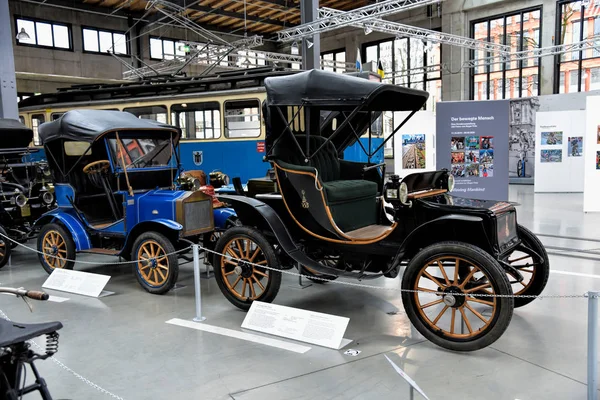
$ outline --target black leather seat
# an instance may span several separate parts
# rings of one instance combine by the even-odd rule
[[[330,209],[334,222],[342,231],[347,232],[377,223],[377,198],[378,187],[375,182],[362,179],[358,176],[351,176],[344,168],[338,157],[335,146],[329,141],[307,164],[290,136],[286,134],[275,146],[272,156],[281,167],[301,172],[309,172],[318,175],[318,179],[323,188],[326,204]],[[326,141],[324,137],[310,135],[309,140],[311,155]],[[304,150],[306,141],[306,135],[295,135]]]
[[[46,334],[52,333],[62,328],[63,326],[61,322],[55,322],[31,324],[24,324],[1,319],[0,320],[0,347],[6,347],[18,343]]]

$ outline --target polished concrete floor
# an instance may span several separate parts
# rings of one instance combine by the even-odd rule
[[[350,356],[341,351],[314,346],[303,354],[164,323],[172,318],[191,319],[194,313],[193,275],[191,264],[182,266],[179,282],[182,287],[164,296],[149,295],[140,289],[129,267],[78,265],[77,270],[113,275],[107,287],[114,295],[98,299],[56,292],[52,294],[70,299],[61,303],[36,303],[32,314],[21,301],[9,296],[0,296],[0,308],[12,319],[23,322],[61,320],[64,325],[56,358],[78,373],[118,396],[129,399],[408,399],[408,385],[394,371],[383,355],[388,356],[408,373],[431,399],[584,399],[586,395],[586,354],[587,300],[583,298],[542,299],[515,311],[512,323],[502,338],[484,350],[466,354],[448,352],[428,342],[412,328],[403,310],[399,293],[374,289],[364,289],[331,284],[299,288],[296,278],[286,277],[275,303],[349,317],[350,321],[345,337],[355,341],[347,347],[362,351],[357,357]],[[562,236],[600,240],[600,215],[582,213],[582,194],[533,194],[533,186],[512,186],[511,200],[519,202],[519,222],[541,234],[541,239],[550,248],[552,273],[545,294],[580,295],[589,290],[600,290],[600,249],[600,242],[558,238]],[[38,364],[56,399],[110,399],[49,360]],[[219,291],[214,280],[202,279],[205,324],[238,330],[245,315],[229,304]],[[47,277],[34,255],[21,248],[15,251],[12,266],[0,270],[0,285],[39,288]],[[400,280],[383,279],[369,284],[399,288]]]

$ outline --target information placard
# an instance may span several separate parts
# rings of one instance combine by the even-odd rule
[[[254,301],[242,324],[242,328],[253,330],[334,349],[339,349],[350,343],[343,336],[349,322],[349,318],[267,303]]]
[[[99,297],[111,277],[107,275],[96,274],[79,271],[60,269],[54,269],[42,286],[43,288],[72,293],[92,297]]]
[[[509,149],[509,101],[470,101],[466,102],[442,102],[437,104],[436,141],[436,169],[447,168],[455,178],[456,184],[453,194],[457,196],[485,200],[508,201],[509,177],[508,153]]]

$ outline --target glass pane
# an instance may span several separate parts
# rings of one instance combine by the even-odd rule
[[[166,123],[167,117],[167,106],[147,106],[145,107],[141,107],[125,108],[124,111],[132,114],[136,116],[141,119],[151,119]]]
[[[41,142],[39,136],[38,129],[39,125],[40,125],[45,122],[45,116],[42,114],[37,114],[32,116],[32,128],[34,135],[33,139],[34,143],[34,145],[41,145]]]
[[[96,30],[87,29],[83,29],[83,46],[85,51],[90,51],[97,52],[99,51],[98,34]]]
[[[175,51],[174,42],[172,41],[167,40],[163,40],[163,52],[164,50],[163,58],[166,59],[173,59],[174,57]]]
[[[162,47],[162,40],[154,38],[150,38],[150,57],[156,59],[161,59],[163,58]]]
[[[112,33],[108,32],[100,31],[99,36],[100,52],[105,53],[112,51],[113,44],[112,41]]]
[[[442,79],[435,79],[437,80],[428,81],[426,84],[426,90],[430,95],[426,106],[427,110],[434,112],[436,111],[436,106],[437,102],[442,102]]]
[[[575,70],[569,72],[569,93],[577,92],[578,91],[578,87],[579,71]]]
[[[366,52],[366,58],[364,61],[365,63],[373,61],[373,62],[377,62],[377,51],[378,47],[375,45],[373,46],[371,46],[367,47]]]
[[[506,42],[504,36],[504,18],[501,18],[490,21],[490,42],[499,44],[503,44]],[[491,72],[502,71],[503,67],[503,63],[496,63],[491,65]],[[499,78],[503,74],[492,74],[491,79]]]
[[[117,33],[113,33],[114,50],[113,48],[113,50],[115,54],[128,54],[127,49],[127,44],[126,35]]]
[[[51,24],[36,22],[36,26],[37,44],[45,46],[53,46],[53,39],[52,26]]]
[[[405,39],[395,40],[394,43],[394,57],[395,65],[394,70],[396,73],[394,81],[395,85],[407,86],[408,84],[408,39],[404,38]]]
[[[488,22],[483,22],[474,25],[474,39],[485,41],[488,41]],[[482,59],[487,57],[487,53],[483,50],[479,50],[475,52],[474,58],[478,59]],[[474,72],[476,74],[485,73],[487,70],[485,66],[475,67]]]
[[[260,128],[261,126],[259,110],[260,104],[258,100],[249,100],[245,101],[231,101],[225,103],[225,124],[226,134],[228,138],[235,138],[256,137],[260,136]]]
[[[69,30],[66,26],[58,25],[53,25],[54,39],[54,46],[58,48],[63,48],[68,49],[72,46],[70,46]]]
[[[29,21],[21,19],[17,19],[17,33],[20,33],[24,29],[25,33],[30,36],[28,38],[18,39],[18,43],[32,44],[36,44],[35,35],[35,26],[33,21]]]
[[[423,86],[424,78],[424,70],[423,70],[425,54],[425,47],[423,41],[416,39],[411,39],[410,44],[410,66],[411,70],[410,83],[410,87],[418,89],[424,89],[424,84]]]
[[[175,54],[178,56],[185,56],[186,54],[186,44],[181,42],[177,42],[175,45]]]

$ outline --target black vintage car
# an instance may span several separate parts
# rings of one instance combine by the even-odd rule
[[[31,144],[33,137],[33,131],[17,120],[0,118],[0,233],[18,242],[23,242],[34,236],[33,222],[42,214],[55,206],[53,187],[51,176],[47,163],[43,161],[33,161],[33,156],[37,149],[27,147]],[[7,263],[15,243],[0,236],[0,269]]]
[[[275,178],[270,190],[246,192],[238,185],[237,195],[223,195],[218,198],[234,208],[242,224],[226,231],[217,243],[213,262],[218,285],[228,300],[241,309],[248,309],[253,300],[272,302],[280,289],[281,275],[278,269],[296,268],[318,281],[326,282],[340,276],[364,280],[382,277],[394,278],[403,270],[401,287],[404,307],[414,326],[432,342],[451,350],[470,351],[485,347],[497,340],[509,325],[514,308],[529,303],[533,298],[511,298],[512,294],[538,295],[545,288],[549,273],[548,257],[541,242],[527,229],[517,224],[516,210],[511,203],[465,199],[451,195],[455,180],[447,170],[412,174],[401,179],[396,175],[385,183],[385,164],[348,162],[342,159],[343,151],[369,132],[384,111],[410,111],[409,115],[385,141],[390,139],[411,116],[425,104],[429,93],[322,71],[314,70],[290,76],[269,78],[265,82],[267,98],[262,110],[266,126],[266,159],[275,170]],[[370,141],[363,149],[368,160],[380,149],[372,149]]]

